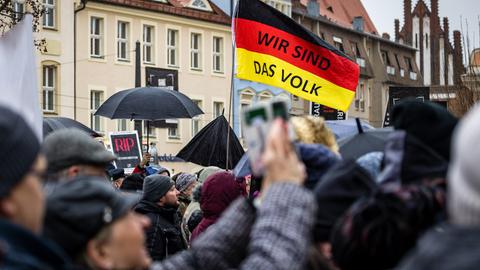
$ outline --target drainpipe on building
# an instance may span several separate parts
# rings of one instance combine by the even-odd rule
[[[76,80],[77,75],[76,72],[76,60],[77,56],[76,47],[76,42],[77,22],[77,13],[86,8],[86,4],[88,0],[81,0],[80,3],[79,7],[74,10],[74,19],[73,44],[74,58],[73,67],[74,71],[73,78],[74,84],[73,88],[74,94],[73,100],[74,98],[74,120],[76,120],[77,104],[77,94],[76,87],[77,89]]]

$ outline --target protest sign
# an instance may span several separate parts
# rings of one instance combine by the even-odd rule
[[[111,143],[112,151],[118,158],[115,162],[115,166],[118,168],[123,168],[125,171],[125,173],[132,173],[136,165],[140,163],[142,157],[140,149],[139,144],[138,134],[136,130],[135,131],[119,132],[115,132],[109,133],[110,145]]]
[[[410,98],[411,99],[416,99],[423,102],[426,100],[429,100],[430,92],[430,87],[397,87],[391,86],[393,87],[389,87],[389,91],[388,102],[385,113],[383,127],[387,127],[391,125],[390,121],[390,117],[393,107],[404,99]]]

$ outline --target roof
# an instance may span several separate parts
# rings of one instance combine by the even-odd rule
[[[231,18],[212,2],[208,0],[204,0],[212,7],[212,11],[206,11],[187,7],[191,0],[167,0],[166,3],[149,0],[90,0],[93,2],[115,5],[138,9],[169,14],[176,16],[186,17],[192,19],[206,21],[220,24],[231,25]]]
[[[396,47],[400,47],[411,51],[417,51],[417,49],[407,44],[403,44],[396,42],[392,40],[386,39],[376,34],[373,34],[356,30],[350,27],[346,27],[333,22],[327,18],[326,18],[322,16],[314,17],[307,14],[301,10],[293,7],[292,12],[293,14],[302,15],[300,16],[306,17],[312,20],[316,20],[323,23],[342,29],[351,33],[353,33],[367,37],[376,40],[383,42],[381,43],[389,44]]]
[[[378,32],[370,17],[368,13],[363,5],[360,0],[316,0],[319,4],[320,8],[320,15],[324,16],[328,18],[332,21],[342,26],[352,28],[352,24],[354,17],[361,16],[364,20],[364,31],[369,33],[378,34]],[[309,0],[299,0],[305,6],[307,6]]]

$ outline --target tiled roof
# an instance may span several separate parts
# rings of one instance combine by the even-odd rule
[[[324,16],[336,23],[345,27],[352,28],[352,24],[354,17],[361,16],[364,20],[364,31],[369,33],[378,34],[378,32],[366,10],[360,0],[316,0],[319,4],[320,8],[320,15]],[[299,0],[305,6],[307,6],[309,0]]]
[[[169,3],[165,3],[148,0],[90,0],[93,2],[97,2],[107,4],[117,5],[126,7],[146,10],[150,11],[164,13],[198,20],[227,25],[231,25],[231,18],[212,2],[208,1],[213,11],[206,11],[185,7],[191,0],[168,0]]]

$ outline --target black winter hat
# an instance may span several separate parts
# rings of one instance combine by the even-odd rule
[[[317,212],[314,230],[314,238],[315,242],[324,242],[329,241],[331,232],[336,222],[357,199],[365,195],[371,194],[377,187],[375,182],[368,173],[353,160],[345,160],[337,163],[325,174],[315,188],[314,193],[319,210]]]
[[[125,176],[124,169],[116,168],[118,169],[113,169],[108,171],[109,176],[110,176],[112,181],[114,181],[120,178],[124,178]]]
[[[124,181],[119,189],[123,191],[136,192],[142,192],[144,179],[141,174],[135,173],[134,174],[128,175],[124,180]]]
[[[0,186],[0,198],[7,196],[10,192],[20,181],[27,173],[32,166],[36,159],[40,150],[40,145],[36,136],[32,130],[20,115],[7,108],[0,106]]]
[[[47,199],[47,203],[45,221],[44,235],[55,242],[66,251],[69,256],[73,259],[85,249],[87,242],[103,229],[128,213],[139,199],[138,196],[115,191],[108,182],[104,178],[88,176],[81,176],[73,180],[66,182],[58,186],[52,194]]]
[[[143,199],[147,201],[155,203],[159,201],[170,189],[174,184],[170,177],[162,175],[155,174],[148,176],[144,179],[143,188]]]
[[[395,129],[405,130],[408,134],[412,135],[441,155],[445,160],[450,161],[450,148],[453,132],[459,120],[454,116],[445,108],[432,102],[423,102],[412,99],[409,100],[403,101],[394,107],[392,113],[392,123]]]

